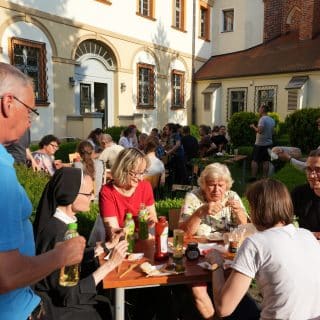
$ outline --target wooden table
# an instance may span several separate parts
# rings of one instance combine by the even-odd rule
[[[143,252],[145,256],[140,260],[131,262],[125,261],[122,263],[120,273],[118,274],[117,270],[114,270],[103,279],[103,288],[107,289],[114,288],[115,290],[115,320],[123,320],[125,317],[124,303],[125,289],[141,288],[153,286],[168,285],[186,284],[211,281],[211,275],[209,271],[203,269],[197,265],[201,260],[203,258],[193,262],[186,260],[185,265],[186,269],[184,274],[155,277],[147,277],[141,270],[139,266],[138,266],[120,279],[119,276],[128,269],[128,267],[134,263],[140,264],[148,260],[152,264],[161,264],[164,262],[157,262],[155,263],[153,258],[155,245],[153,239],[146,240],[138,240],[136,243],[135,252]],[[104,259],[100,259],[100,263],[105,263]],[[191,242],[191,239],[186,239],[186,242]]]

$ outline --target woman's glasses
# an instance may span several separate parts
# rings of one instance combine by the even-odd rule
[[[131,176],[136,178],[141,179],[144,177],[147,172],[148,171],[141,172],[137,172],[130,170],[129,173]]]

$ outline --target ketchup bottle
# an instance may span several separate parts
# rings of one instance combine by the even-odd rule
[[[155,252],[154,259],[158,261],[162,261],[168,259],[169,255],[168,254],[168,223],[165,216],[160,216],[158,221],[155,226]]]

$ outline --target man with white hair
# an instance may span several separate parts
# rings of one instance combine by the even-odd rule
[[[101,137],[101,142],[103,145],[104,149],[98,158],[104,162],[106,168],[110,169],[114,163],[120,151],[123,150],[123,146],[117,145],[117,144],[113,142],[112,136],[108,134],[103,134],[102,139]]]
[[[32,80],[16,68],[6,63],[0,63],[0,187],[0,320],[42,319],[39,315],[43,312],[41,300],[29,286],[37,282],[55,270],[67,265],[71,265],[81,262],[85,245],[85,239],[81,237],[74,238],[65,242],[44,254],[35,257],[35,246],[32,225],[29,219],[32,212],[32,206],[25,191],[18,181],[13,165],[14,159],[6,150],[4,146],[16,142],[30,126],[32,114],[39,115],[35,108],[35,103]]]

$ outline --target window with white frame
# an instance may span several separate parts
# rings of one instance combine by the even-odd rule
[[[184,30],[184,22],[185,18],[184,14],[185,10],[185,0],[173,0],[173,27],[174,27],[180,30]]]
[[[137,12],[139,15],[150,18],[153,18],[153,12],[154,0],[137,0],[138,3],[137,4],[138,9]]]
[[[257,111],[261,105],[265,105],[268,107],[268,111],[271,112],[275,112],[277,108],[276,109],[277,103],[277,86],[259,86],[255,87],[255,110]]]
[[[171,87],[172,95],[172,108],[183,108],[184,106],[184,72],[183,72],[176,70],[172,70],[172,75],[171,79],[172,89]]]
[[[153,65],[138,63],[137,66],[137,78],[138,76],[137,83],[137,107],[140,108],[153,108],[154,106],[154,98],[155,92],[154,94],[155,84],[155,72],[154,67]]]
[[[13,65],[33,79],[36,105],[48,105],[47,96],[47,87],[46,64],[46,48],[45,43],[38,42],[19,38],[11,38],[9,52],[11,63]]]
[[[234,9],[230,9],[226,10],[223,10],[223,32],[232,32],[234,29]]]
[[[228,91],[228,118],[230,118],[233,114],[237,112],[241,112],[246,110],[247,98],[247,88],[229,88]]]

